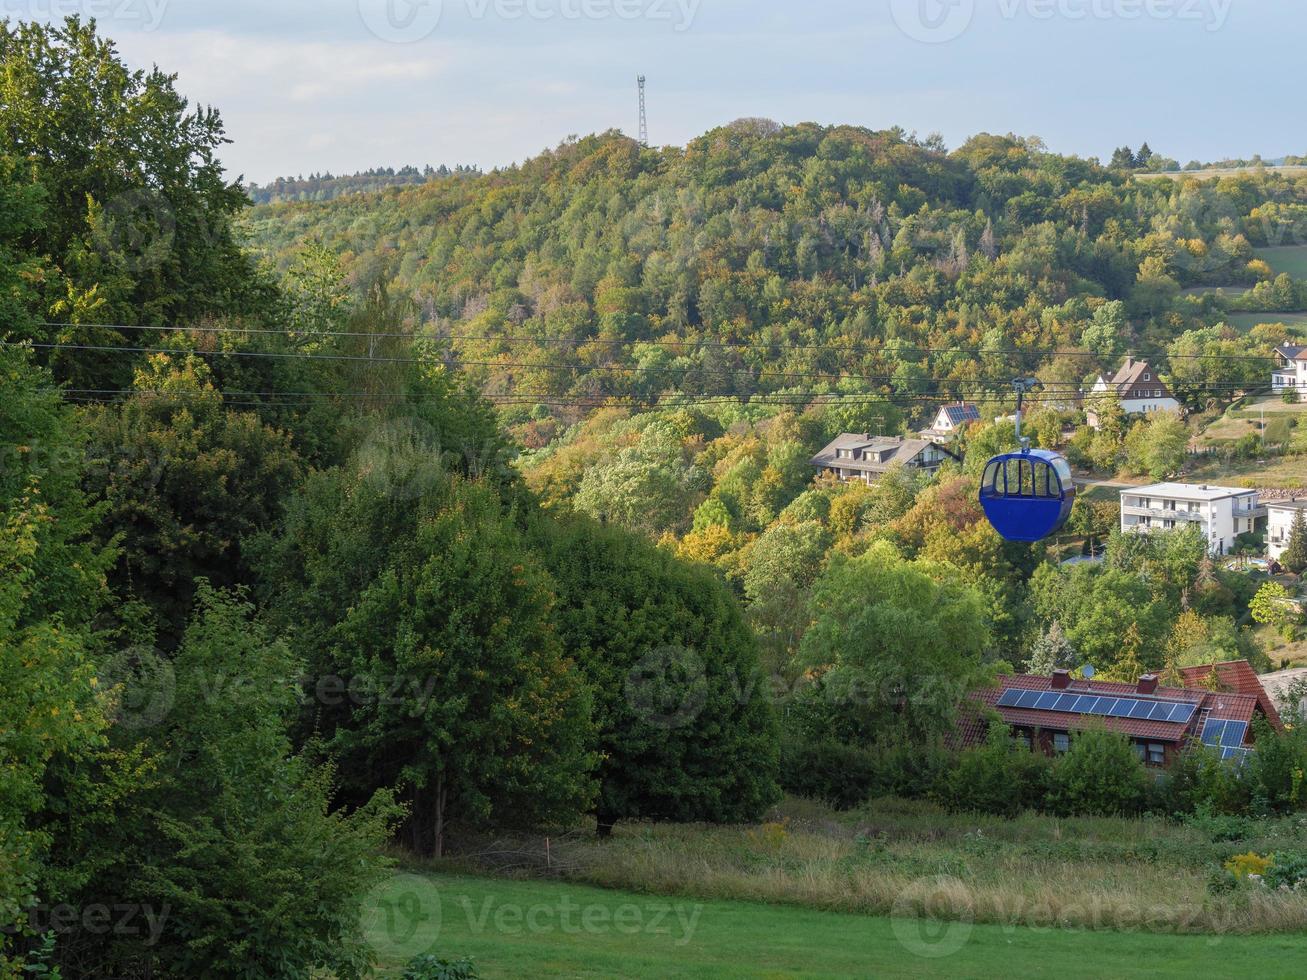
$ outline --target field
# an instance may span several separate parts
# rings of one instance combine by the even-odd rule
[[[583,832],[551,841],[547,868],[543,839],[486,842],[422,871],[484,876],[498,874],[518,879],[499,888],[549,889],[546,879],[650,896],[677,904],[754,902],[791,908],[758,934],[782,936],[791,927],[801,937],[829,918],[806,918],[809,912],[878,918],[850,919],[872,936],[887,917],[927,911],[941,919],[1011,931],[1055,923],[1062,929],[1112,932],[1114,944],[1121,932],[1223,936],[1307,932],[1307,893],[1280,894],[1249,884],[1232,893],[1211,894],[1207,883],[1234,854],[1295,852],[1307,849],[1307,818],[1182,824],[1155,818],[1053,818],[1032,813],[1012,820],[973,814],[949,814],[926,802],[884,799],[841,813],[807,800],[787,799],[760,826],[746,827],[623,823],[606,842]],[[469,935],[466,942],[499,943],[495,937]],[[846,968],[834,959],[826,969],[837,974]],[[450,952],[475,951],[451,945]]]
[[[445,958],[471,956],[481,977],[682,978],[753,977],[1104,977],[1138,975],[1161,977],[1300,977],[1307,940],[1300,936],[1257,937],[1152,935],[1139,932],[1104,935],[1085,930],[990,926],[920,917],[870,917],[744,902],[668,900],[635,893],[556,883],[428,874],[400,876],[386,895],[370,935],[388,975],[394,976],[410,957],[429,950]],[[413,921],[385,914],[391,908],[408,911]]]
[[[1307,279],[1307,246],[1298,245],[1276,247],[1258,248],[1254,250],[1256,257],[1266,261],[1276,274],[1287,274],[1296,279]]]
[[[1231,313],[1226,315],[1225,319],[1229,324],[1242,332],[1246,332],[1263,323],[1281,323],[1287,326],[1292,334],[1307,337],[1307,313]]]
[[[1275,166],[1228,168],[1218,168],[1193,171],[1158,173],[1141,173],[1135,174],[1136,179],[1167,179],[1178,180],[1186,178],[1209,179],[1260,173],[1277,174],[1291,178],[1307,173],[1307,167],[1295,165],[1291,166]]]

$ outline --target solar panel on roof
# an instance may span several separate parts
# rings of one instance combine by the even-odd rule
[[[1226,748],[1237,748],[1243,745],[1248,726],[1245,722],[1228,721],[1219,743]]]
[[[1187,702],[1160,701],[1052,691],[1034,691],[1022,689],[1008,689],[1003,691],[997,703],[1000,707],[1021,708],[1171,723],[1186,723],[1192,718],[1197,706]],[[1218,734],[1217,741],[1209,744],[1220,744]]]

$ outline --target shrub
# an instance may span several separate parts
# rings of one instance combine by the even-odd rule
[[[878,783],[878,766],[874,754],[866,749],[829,740],[810,741],[790,738],[781,743],[781,787],[791,794],[820,800],[838,809],[850,809],[869,799]]]
[[[1147,798],[1148,774],[1126,735],[1102,730],[1089,730],[1081,733],[1072,741],[1071,750],[1055,765],[1047,802],[1048,808],[1054,813],[1103,816],[1137,814]]]
[[[934,795],[944,805],[955,812],[972,810],[1008,817],[1039,807],[1047,791],[1047,776],[1051,767],[1047,757],[1015,747],[1007,725],[992,725],[985,745],[962,752],[957,758],[956,765],[941,779]]]
[[[1241,770],[1223,762],[1216,753],[1202,746],[1193,746],[1183,751],[1166,774],[1159,788],[1159,810],[1173,816],[1193,814],[1204,808],[1207,813],[1231,814],[1244,810],[1248,802],[1247,781],[1241,778]]]
[[[1265,884],[1274,889],[1301,890],[1307,883],[1307,852],[1293,852],[1274,855],[1272,864],[1264,876]]]
[[[1225,870],[1240,880],[1253,876],[1264,876],[1272,864],[1272,858],[1260,856],[1254,852],[1234,856],[1224,863]]]
[[[478,980],[478,975],[471,960],[466,958],[455,960],[446,960],[431,954],[425,954],[416,957],[409,962],[402,976],[402,980]]]

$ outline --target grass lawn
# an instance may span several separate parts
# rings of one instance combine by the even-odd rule
[[[1307,336],[1307,313],[1230,313],[1225,316],[1225,320],[1233,327],[1245,333],[1249,332],[1258,325],[1268,323],[1273,324],[1282,323],[1289,327],[1290,333],[1300,336]]]
[[[1277,275],[1287,274],[1296,279],[1307,279],[1307,246],[1295,245],[1254,249],[1256,257],[1266,261]]]
[[[1248,460],[1223,460],[1219,458],[1204,461],[1186,469],[1181,479],[1188,483],[1204,483],[1241,488],[1269,488],[1295,490],[1307,488],[1307,458],[1300,456],[1287,456],[1266,461]]]
[[[1307,955],[1307,938],[1300,936],[1185,936],[1056,929],[1032,916],[1031,927],[1008,927],[937,921],[928,916],[890,919],[736,901],[671,899],[569,884],[426,874],[397,878],[394,907],[409,912],[369,931],[384,968],[393,976],[409,957],[428,950],[446,958],[471,956],[481,977],[675,978],[958,977],[1281,977],[1301,976]]]

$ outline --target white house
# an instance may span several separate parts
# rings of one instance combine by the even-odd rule
[[[937,443],[926,439],[909,439],[845,433],[839,436],[809,461],[826,475],[845,481],[873,483],[892,469],[901,466],[933,473],[947,460],[960,461],[961,457]]]
[[[1284,345],[1275,349],[1275,353],[1280,360],[1281,366],[1272,375],[1272,387],[1274,391],[1281,392],[1291,389],[1299,392],[1300,400],[1307,400],[1307,346]]]
[[[1121,526],[1124,533],[1142,533],[1180,529],[1194,523],[1201,527],[1212,554],[1226,554],[1233,550],[1236,538],[1241,534],[1254,531],[1257,519],[1266,515],[1266,508],[1260,505],[1258,492],[1253,490],[1171,483],[1121,490]]]
[[[922,437],[928,439],[936,438],[946,439],[956,436],[959,431],[968,424],[979,422],[981,417],[977,406],[960,402],[941,406],[931,426],[920,433]]]
[[[1158,375],[1147,362],[1128,357],[1119,371],[1109,380],[1100,375],[1092,390],[1093,395],[1115,394],[1125,415],[1143,415],[1159,411],[1180,411],[1180,405]],[[1089,425],[1098,428],[1098,418],[1092,407],[1092,398],[1091,407],[1087,414]]]
[[[1295,500],[1269,502],[1267,506],[1268,520],[1267,542],[1268,546],[1268,557],[1278,561],[1283,555],[1288,546],[1291,531],[1296,514],[1307,511],[1307,499],[1293,499]]]

